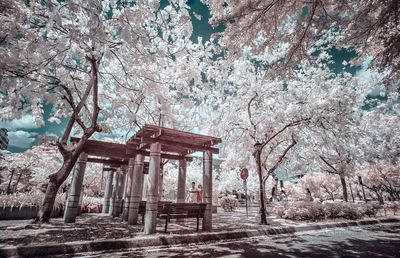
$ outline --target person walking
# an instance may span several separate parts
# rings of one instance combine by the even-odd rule
[[[196,203],[197,201],[197,192],[198,192],[196,187],[196,183],[194,182],[191,183],[191,187],[188,191],[188,193],[187,198],[188,202],[192,203]]]
[[[306,199],[307,201],[311,201],[312,203],[313,200],[313,196],[312,198],[311,192],[309,188],[306,188]]]
[[[203,188],[201,184],[198,184],[197,189],[197,203],[202,203],[203,199]]]

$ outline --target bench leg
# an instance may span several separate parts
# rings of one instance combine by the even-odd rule
[[[196,230],[199,231],[199,217],[197,217],[197,226]]]
[[[169,218],[167,216],[165,224],[165,233],[167,233],[167,227]]]

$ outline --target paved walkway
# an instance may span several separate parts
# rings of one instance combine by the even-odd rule
[[[77,217],[76,223],[64,224],[62,218],[52,218],[48,224],[32,224],[32,220],[10,220],[0,221],[0,248],[8,246],[24,245],[57,242],[59,243],[77,241],[130,238],[143,234],[143,225],[128,225],[119,218],[112,218],[108,215],[102,214],[87,213]],[[225,212],[220,208],[216,214],[213,214],[213,231],[215,232],[228,230],[229,231],[241,229],[255,229],[259,226],[255,223],[257,207],[250,210],[248,219],[246,216],[245,210],[242,208],[234,212]],[[184,234],[196,232],[196,219],[186,219],[185,222],[177,222],[173,219],[168,226],[168,234]],[[157,225],[157,234],[165,234],[164,231],[165,220],[158,220]],[[270,220],[273,225],[280,225],[271,218]],[[139,216],[139,224],[142,220]]]
[[[271,225],[259,225],[258,208],[252,207],[247,218],[244,207],[232,212],[225,212],[220,209],[213,216],[213,230],[209,232],[202,231],[196,232],[196,219],[188,219],[182,224],[172,220],[168,227],[168,233],[164,233],[164,220],[158,220],[157,227],[157,235],[143,235],[143,225],[128,225],[119,218],[112,218],[103,214],[84,214],[77,218],[76,223],[64,224],[62,218],[52,219],[50,223],[40,225],[32,223],[28,220],[0,221],[0,256],[4,257],[13,256],[29,256],[66,254],[105,250],[118,250],[132,248],[154,246],[166,246],[179,244],[200,243],[230,239],[236,239],[256,236],[282,234],[327,228],[400,222],[399,218],[371,219],[356,221],[337,220],[313,222],[297,222],[280,219],[270,216],[266,218]]]

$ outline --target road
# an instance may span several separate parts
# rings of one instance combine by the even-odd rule
[[[360,227],[338,228],[315,231],[311,231],[287,235],[256,237],[232,241],[228,241],[199,245],[192,245],[167,247],[151,247],[143,249],[134,249],[117,252],[103,252],[89,253],[77,257],[275,257],[386,257],[400,257],[400,223],[390,224]]]

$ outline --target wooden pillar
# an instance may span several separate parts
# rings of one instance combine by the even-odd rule
[[[134,168],[134,158],[130,158],[132,159],[129,159],[128,171],[127,172],[125,188],[124,203],[123,213],[122,217],[124,221],[128,221],[129,212],[129,208],[131,199],[131,192],[133,176]]]
[[[77,216],[79,212],[79,202],[82,190],[83,181],[86,165],[88,155],[85,153],[81,153],[79,159],[75,165],[74,171],[72,176],[72,180],[67,202],[64,214],[64,223],[74,223]]]
[[[139,204],[142,199],[143,187],[143,177],[144,159],[144,155],[139,154],[133,159],[129,159],[129,166],[133,171],[130,192],[129,206],[128,217],[128,224],[132,225],[137,224],[138,218]]]
[[[148,185],[147,183],[148,179],[148,174],[143,174],[143,183],[142,196],[142,200],[147,201],[147,197]]]
[[[162,200],[163,196],[163,171],[164,173],[163,169],[163,165],[161,164],[160,168],[159,179],[159,185],[158,189],[159,195],[159,201]]]
[[[203,224],[203,230],[211,230],[212,228],[212,177],[213,179],[212,172],[212,153],[209,151],[205,151],[203,154],[203,191],[204,189],[203,196],[203,203],[207,203],[206,210],[204,215]]]
[[[82,206],[84,194],[84,186],[82,186],[81,191],[81,192],[78,205],[78,212],[77,216],[80,216],[82,213]]]
[[[109,213],[110,207],[110,203],[112,192],[113,185],[113,181],[114,171],[107,171],[106,177],[105,194],[104,192],[103,202],[102,213]]]
[[[115,207],[114,211],[112,215],[114,217],[119,217],[122,211],[122,203],[124,191],[125,182],[127,173],[127,169],[126,165],[122,165],[120,169],[120,173],[118,182],[117,187],[116,197],[115,202]]]
[[[145,217],[144,234],[152,234],[156,233],[156,229],[157,211],[159,198],[158,191],[160,167],[160,155],[161,147],[160,143],[152,143],[150,149],[150,159],[148,179],[147,184],[148,186],[147,193],[146,212]]]
[[[103,164],[101,176],[99,187],[98,195],[100,195],[102,193],[103,189],[104,173],[105,165]]]
[[[178,182],[177,197],[177,203],[184,203],[186,198],[186,171],[187,167],[186,160],[182,159],[184,160],[179,160]]]
[[[112,194],[111,207],[109,213],[112,217],[117,217],[119,216],[121,211],[122,198],[124,179],[124,175],[120,168],[115,173],[114,180],[114,184]]]
[[[179,160],[178,174],[177,197],[177,203],[184,203],[186,199],[186,174],[187,166],[186,161],[184,158],[183,160]],[[184,222],[185,219],[183,218],[179,218],[178,217],[177,222]]]

